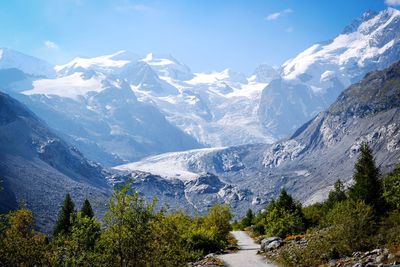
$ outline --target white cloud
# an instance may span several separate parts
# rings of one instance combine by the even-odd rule
[[[275,20],[281,17],[286,14],[292,13],[293,11],[293,10],[289,8],[278,12],[277,12],[269,14],[265,19],[269,21]],[[393,1],[395,0],[391,0],[389,1]]]
[[[46,48],[51,49],[59,49],[59,46],[54,42],[47,40],[43,42],[45,43],[44,44]]]
[[[391,6],[400,5],[400,0],[385,0],[385,3],[388,5],[393,5]]]

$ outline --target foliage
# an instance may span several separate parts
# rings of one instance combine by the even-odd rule
[[[259,225],[258,229],[262,230],[260,225],[264,225],[265,230],[265,234],[272,236],[276,236],[285,237],[289,234],[296,234],[301,233],[305,230],[305,226],[304,213],[303,215],[301,204],[293,199],[286,191],[287,190],[282,189],[279,198],[275,201],[271,201],[266,208],[266,212],[263,216],[258,216],[256,224]]]
[[[85,216],[80,212],[76,216],[70,235],[60,235],[56,236],[51,245],[51,249],[53,253],[51,259],[52,265],[57,266],[65,265],[66,266],[92,266],[97,259],[97,255],[95,249],[96,242],[98,241],[100,234],[100,223],[96,221],[96,219]]]
[[[400,209],[400,165],[398,165],[393,172],[390,173],[384,177],[383,182],[383,197],[385,201],[391,208],[396,209]]]
[[[2,233],[0,241],[0,266],[38,266],[45,265],[45,257],[46,239],[45,235],[36,232],[34,225],[34,220],[32,212],[25,208],[22,208],[7,215],[7,225],[5,231]]]
[[[90,203],[88,199],[85,199],[85,200],[82,206],[81,210],[82,216],[86,216],[87,217],[92,218],[94,217],[94,213]]]
[[[334,185],[334,189],[329,192],[328,198],[324,203],[327,207],[329,209],[333,208],[336,204],[343,201],[347,199],[347,198],[344,185],[342,181],[340,179],[336,181]]]
[[[69,193],[67,193],[64,200],[63,204],[59,213],[57,221],[54,228],[53,235],[56,236],[60,234],[68,234],[71,232],[75,213],[74,206],[74,204]]]
[[[241,227],[242,229],[250,226],[254,224],[254,221],[255,217],[253,211],[250,209],[249,208],[245,216],[241,221],[241,223],[240,221]]]
[[[311,205],[310,205],[303,208],[302,210],[305,218],[307,228],[308,227],[316,227],[321,224],[326,215],[329,210],[329,206],[324,203],[316,203]]]
[[[337,204],[327,215],[324,223],[328,228],[327,236],[329,236],[331,244],[333,244],[341,255],[347,255],[354,251],[362,251],[370,248],[372,240],[370,238],[374,233],[376,228],[376,224],[374,220],[374,212],[372,207],[359,200],[354,201],[350,199]]]
[[[185,236],[189,229],[192,223],[192,218],[182,212],[176,212],[178,213],[169,214],[159,213],[152,222],[152,228],[155,234],[154,238],[151,244],[152,258],[152,264],[155,266],[183,266],[187,264],[185,263],[198,258],[203,254],[200,252],[191,250]]]
[[[381,185],[379,178],[379,171],[375,164],[371,149],[369,147],[366,143],[362,143],[360,150],[360,154],[357,161],[355,165],[355,170],[353,175],[353,179],[355,183],[349,189],[349,197],[355,200],[359,200],[363,201],[368,205],[370,205],[376,209],[374,210],[378,210],[382,204],[381,198],[382,194]]]
[[[380,225],[380,226],[377,237],[376,238],[376,243],[381,245],[398,246],[399,246],[400,242],[400,210],[396,208],[396,210],[391,211],[386,218],[384,218]]]
[[[113,195],[109,203],[109,210],[104,218],[106,228],[102,233],[100,243],[105,252],[104,258],[110,265],[127,266],[145,266],[151,259],[148,252],[150,249],[150,243],[153,238],[151,228],[151,221],[154,217],[155,202],[148,204],[141,198],[137,192],[129,195],[129,188],[125,187],[120,190],[115,190]]]
[[[229,206],[227,205],[223,205],[217,204],[210,208],[207,215],[204,220],[204,227],[209,229],[213,229],[216,234],[216,239],[220,240],[226,244],[227,242],[229,233],[232,229],[230,221],[233,217]]]

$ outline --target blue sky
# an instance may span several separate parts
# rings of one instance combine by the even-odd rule
[[[12,1],[0,0],[0,47],[7,47],[45,59],[53,63],[64,63],[76,56],[93,56],[107,54],[123,49],[142,54],[150,52],[161,53],[170,53],[190,67],[194,71],[219,70],[229,67],[249,74],[260,63],[267,63],[271,65],[279,65],[314,43],[320,41],[329,40],[342,31],[345,26],[368,9],[379,10],[386,8],[390,4],[400,4],[400,0],[369,0],[336,0],[332,1],[318,0],[213,0],[154,0],[150,1],[128,0],[18,0]]]

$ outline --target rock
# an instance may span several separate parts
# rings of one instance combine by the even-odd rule
[[[356,258],[357,258],[361,257],[362,253],[360,252],[353,252],[352,256]]]
[[[255,243],[260,244],[261,244],[261,241],[265,238],[262,236],[260,236],[255,239]]]
[[[387,255],[383,254],[378,256],[377,256],[375,260],[376,263],[381,263],[387,259]]]
[[[388,260],[393,260],[395,257],[395,255],[391,253],[389,253],[387,257]]]
[[[281,246],[282,245],[282,241],[278,240],[276,240],[272,242],[267,245],[266,248],[267,251],[275,249]]]
[[[333,260],[329,261],[329,267],[335,267],[337,262],[337,260]]]
[[[373,254],[378,254],[382,253],[383,250],[381,249],[375,249],[370,252]]]
[[[359,263],[354,264],[352,267],[363,267],[363,264],[359,262]]]
[[[283,241],[282,240],[280,237],[268,237],[270,238],[263,239],[261,242],[261,250],[266,251],[268,251],[274,248],[276,248],[280,246]],[[271,244],[273,243],[275,244],[270,247],[268,246]],[[274,243],[275,242],[277,243]]]

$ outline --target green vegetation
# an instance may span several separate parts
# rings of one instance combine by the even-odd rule
[[[94,213],[90,203],[88,199],[85,199],[85,200],[80,211],[81,211],[82,215],[87,217],[92,218],[94,217]]]
[[[8,214],[0,216],[0,266],[186,266],[188,262],[199,259],[208,253],[226,248],[231,227],[230,222],[232,215],[229,207],[225,205],[217,205],[211,208],[206,216],[191,217],[182,212],[167,213],[164,209],[156,210],[156,200],[148,204],[137,192],[131,193],[128,185],[115,191],[109,203],[109,209],[101,224],[94,216],[90,203],[86,199],[79,213],[74,210],[74,204],[69,193],[65,198],[58,217],[53,236],[49,237],[36,231],[32,213],[27,208],[22,208]]]
[[[53,235],[56,236],[62,234],[69,234],[71,231],[75,213],[74,206],[75,206],[73,202],[69,193],[67,193],[64,200],[63,205],[58,216],[57,222],[56,223],[54,229]]]
[[[379,247],[385,247],[397,251],[400,247],[400,166],[385,176],[381,177],[375,164],[371,150],[366,144],[362,144],[359,157],[355,165],[353,177],[354,183],[346,191],[343,182],[338,180],[335,184],[327,199],[323,202],[303,207],[290,196],[286,191],[282,190],[277,200],[271,201],[263,212],[256,215],[250,228],[254,236],[262,235],[269,236],[279,236],[288,240],[295,235],[304,234],[307,242],[307,246],[292,242],[279,249],[277,260],[284,266],[315,266],[326,263],[331,259],[348,256],[357,251],[365,251]],[[248,215],[237,224],[242,228],[248,225]]]

